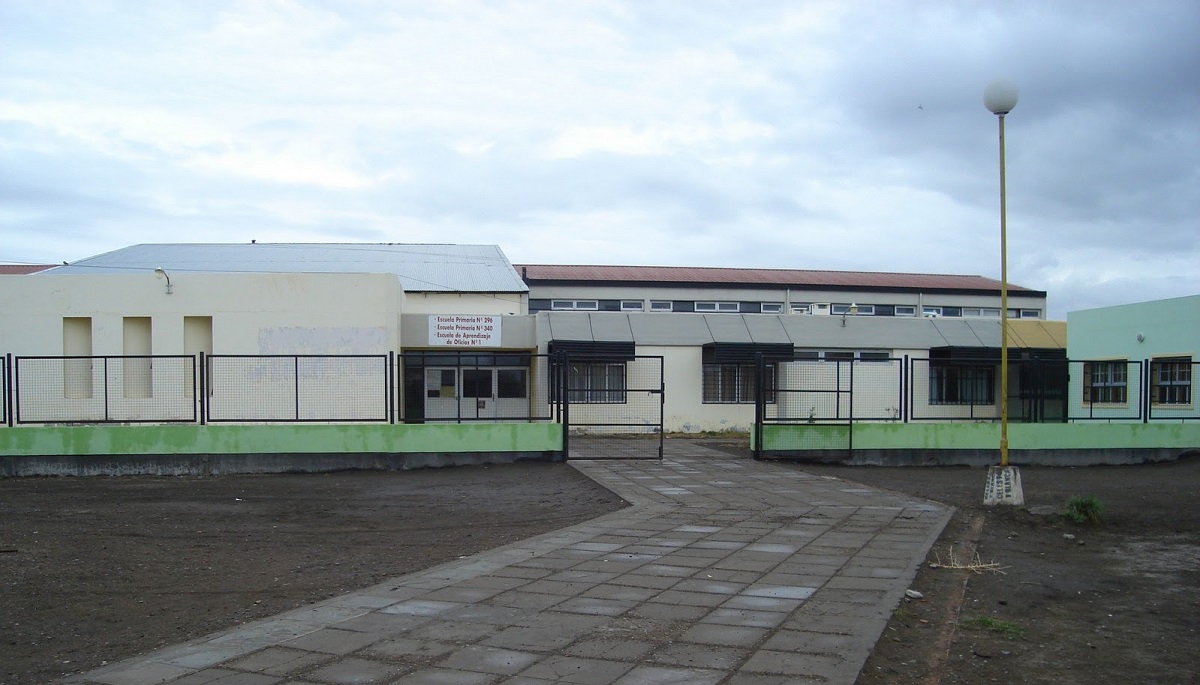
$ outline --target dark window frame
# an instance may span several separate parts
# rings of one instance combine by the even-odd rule
[[[567,375],[567,397],[570,404],[627,404],[627,363],[623,361],[573,361],[568,364]]]
[[[1082,400],[1085,405],[1101,404],[1110,405],[1128,405],[1128,360],[1107,360],[1105,361],[1091,361],[1083,363],[1083,389]]]
[[[702,404],[755,404],[755,380],[756,368],[755,364],[724,363],[702,363]],[[767,386],[764,400],[769,404],[775,403],[775,392],[777,373],[777,364],[771,363],[764,365]]]
[[[996,404],[996,367],[991,364],[969,363],[949,363],[932,360],[929,369],[929,405],[993,406]]]
[[[1158,357],[1151,360],[1151,404],[1162,406],[1179,406],[1192,405],[1193,362],[1190,356]]]

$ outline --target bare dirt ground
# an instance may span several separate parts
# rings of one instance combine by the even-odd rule
[[[220,630],[462,556],[575,523],[622,507],[621,501],[564,464],[520,464],[420,471],[190,478],[0,479],[0,683],[34,684]],[[959,510],[930,555],[930,560],[973,559],[1002,566],[1003,574],[923,566],[913,585],[925,598],[902,604],[858,680],[860,685],[927,683],[1196,683],[1200,648],[1200,456],[1175,463],[1127,467],[1021,468],[1027,507],[982,507],[986,469],[789,466],[951,504]],[[1105,508],[1102,524],[1071,524],[1058,514],[1074,495],[1096,495]],[[749,452],[734,443],[708,444],[747,458]],[[992,630],[968,627],[993,618]]]
[[[155,478],[148,477],[0,479],[0,683],[27,685],[41,683],[281,612],[457,558],[587,520],[625,506],[621,500],[565,464],[525,463],[397,472],[350,472],[330,474]]]
[[[897,611],[857,681],[859,685],[893,684],[982,683],[1080,685],[1145,683],[1179,685],[1200,681],[1200,455],[1172,463],[1120,467],[1020,468],[1027,506],[982,506],[987,469],[951,468],[795,467],[951,504],[959,509],[927,560],[948,562],[952,548],[957,559],[999,564],[1003,573],[922,566],[912,588],[925,595],[923,600],[905,601]],[[1105,508],[1100,524],[1072,524],[1061,514],[1069,497],[1095,495]]]

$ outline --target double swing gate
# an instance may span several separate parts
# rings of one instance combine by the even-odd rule
[[[9,426],[40,424],[222,423],[384,423],[557,422],[563,425],[563,453],[569,458],[661,458],[663,449],[663,357],[612,358],[508,352],[459,352],[425,351],[367,355],[264,355],[0,356],[0,423]]]

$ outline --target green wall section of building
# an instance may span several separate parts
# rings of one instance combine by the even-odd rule
[[[1200,294],[1184,297],[1070,312],[1068,316],[1068,357],[1073,360],[1106,359],[1127,359],[1135,361],[1157,357],[1200,354],[1197,345],[1200,341]]]
[[[854,450],[975,450],[998,449],[1000,425],[992,423],[864,423],[855,423],[851,437],[847,426],[817,425],[763,426],[763,446],[766,451],[788,451],[849,449],[852,437]],[[1009,429],[1009,447],[1014,450],[1145,449],[1200,449],[1200,422],[1185,423],[1083,423],[1061,424],[1010,424]]]
[[[520,452],[545,452],[562,450],[562,425],[552,423],[474,423],[469,424],[328,425],[324,424],[276,425],[236,425],[52,426],[0,428],[0,456],[218,454],[423,453]]]

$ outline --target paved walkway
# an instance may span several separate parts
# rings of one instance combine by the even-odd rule
[[[503,547],[78,676],[66,682],[113,685],[236,685],[386,683],[433,685],[535,685],[553,683],[588,685],[795,685],[815,683],[852,683],[951,511],[942,506],[808,474],[796,466],[741,459],[684,441],[668,441],[665,461],[571,462],[582,472],[627,499],[632,507],[579,525]]]

